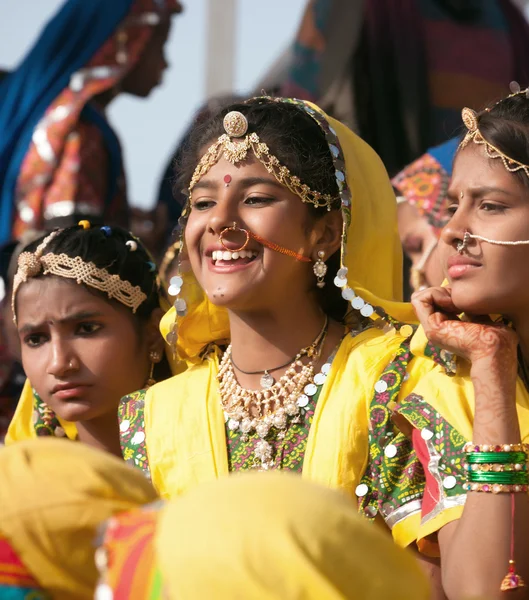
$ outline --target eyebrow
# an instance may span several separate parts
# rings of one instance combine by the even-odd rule
[[[87,319],[100,318],[104,315],[100,312],[96,311],[81,311],[76,313],[73,313],[61,319],[56,320],[57,323],[62,324]],[[24,325],[19,328],[19,333],[22,334],[41,329],[41,328],[45,326],[46,321],[42,321],[38,323],[28,323]]]
[[[505,189],[492,186],[484,186],[482,187],[470,188],[469,191],[472,197],[479,197],[484,195],[488,193],[500,193],[509,196],[515,196],[517,195]],[[447,198],[455,199],[460,197],[455,193],[448,189]]]
[[[283,189],[285,187],[274,178],[256,177],[245,177],[234,181],[235,184],[241,187],[249,187],[262,184],[267,185],[272,185]],[[208,190],[214,190],[223,184],[223,182],[210,180],[200,179],[195,185],[193,189],[201,188]]]

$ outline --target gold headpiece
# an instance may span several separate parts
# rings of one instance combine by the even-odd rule
[[[462,111],[462,119],[464,124],[468,131],[461,143],[459,149],[465,148],[470,142],[474,142],[475,144],[484,145],[486,154],[489,158],[494,159],[498,158],[502,160],[504,167],[510,172],[516,172],[522,169],[529,178],[529,165],[526,165],[508,156],[499,149],[484,138],[479,129],[478,116],[474,110],[465,107]],[[511,86],[512,92],[507,98],[523,94],[529,98],[529,88],[520,91],[518,84],[512,83]],[[502,103],[504,99],[495,104]],[[516,85],[518,89],[514,91]],[[491,109],[486,109],[487,113]]]
[[[92,262],[85,262],[80,256],[72,257],[65,254],[43,253],[49,242],[62,231],[58,229],[47,236],[34,252],[22,252],[18,259],[18,269],[14,277],[12,299],[13,318],[16,323],[15,302],[16,294],[20,285],[30,278],[40,275],[54,275],[69,279],[74,279],[79,284],[83,283],[88,286],[106,293],[110,297],[131,308],[134,314],[138,308],[147,297],[139,286],[134,286],[128,281],[122,279],[116,274],[111,274],[105,269],[100,269]]]
[[[308,186],[302,183],[299,178],[291,174],[289,169],[281,164],[277,158],[271,154],[267,145],[261,141],[256,133],[245,135],[248,129],[248,122],[245,116],[237,111],[231,111],[224,118],[224,126],[226,133],[220,136],[216,142],[211,145],[199,162],[195,170],[189,186],[189,195],[200,179],[217,163],[221,156],[234,165],[245,160],[250,150],[272,176],[293,193],[299,196],[303,202],[312,204],[317,207],[326,206],[330,211],[335,197],[312,190]],[[234,141],[230,138],[240,138]]]

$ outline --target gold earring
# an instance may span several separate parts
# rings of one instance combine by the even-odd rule
[[[317,252],[318,258],[315,262],[313,268],[314,273],[317,279],[317,287],[322,289],[325,285],[324,278],[327,272],[327,266],[323,260],[325,256],[325,252],[321,250]]]
[[[149,358],[151,362],[150,371],[149,376],[145,385],[146,388],[150,388],[152,386],[156,384],[156,380],[154,378],[154,370],[155,364],[161,361],[161,355],[155,351],[151,351],[149,354]]]

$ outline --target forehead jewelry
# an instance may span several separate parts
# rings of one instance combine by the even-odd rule
[[[63,253],[57,254],[50,252],[44,254],[45,249],[54,237],[63,231],[58,229],[46,237],[34,252],[22,252],[18,259],[18,268],[13,281],[12,303],[13,319],[16,325],[15,299],[19,286],[30,278],[48,274],[68,279],[73,279],[79,284],[83,283],[88,286],[106,293],[109,298],[113,298],[131,309],[135,313],[139,306],[147,299],[147,295],[143,292],[139,286],[133,286],[129,281],[122,279],[118,274],[111,274],[104,268],[99,268],[92,262],[86,262],[79,256],[71,257]]]
[[[226,174],[223,179],[224,181],[225,187],[229,187],[230,182],[231,184],[232,179],[231,175],[227,174]]]
[[[499,149],[484,138],[479,129],[479,122],[477,113],[472,109],[465,107],[462,111],[462,119],[464,124],[468,131],[459,146],[459,149],[463,149],[471,142],[484,146],[485,152],[488,158],[493,159],[500,159],[507,171],[512,173],[523,170],[527,177],[529,177],[529,166],[508,156]],[[529,89],[525,90],[510,95],[509,98],[522,93],[526,94]]]
[[[285,166],[281,164],[278,158],[270,153],[268,146],[263,142],[255,132],[248,134],[248,122],[245,116],[238,111],[230,111],[224,118],[223,124],[225,131],[208,149],[199,162],[193,174],[189,187],[189,196],[197,183],[222,157],[229,162],[234,165],[247,160],[249,152],[253,153],[255,157],[276,180],[306,203],[310,203],[317,207],[326,207],[330,212],[334,198],[328,194],[322,194],[306,185]],[[225,175],[224,180],[225,184],[229,184]]]

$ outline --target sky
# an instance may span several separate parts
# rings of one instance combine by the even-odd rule
[[[124,150],[130,201],[132,205],[148,208],[154,203],[160,178],[180,136],[199,105],[205,101],[206,17],[208,0],[184,0],[185,12],[175,19],[167,48],[167,57],[171,68],[165,72],[163,86],[153,92],[147,101],[121,95],[109,106],[108,115],[121,140]],[[236,92],[249,93],[268,68],[292,40],[298,27],[306,0],[237,0],[235,84]],[[14,68],[32,44],[45,22],[62,5],[62,0],[1,0],[0,5],[0,68]]]

